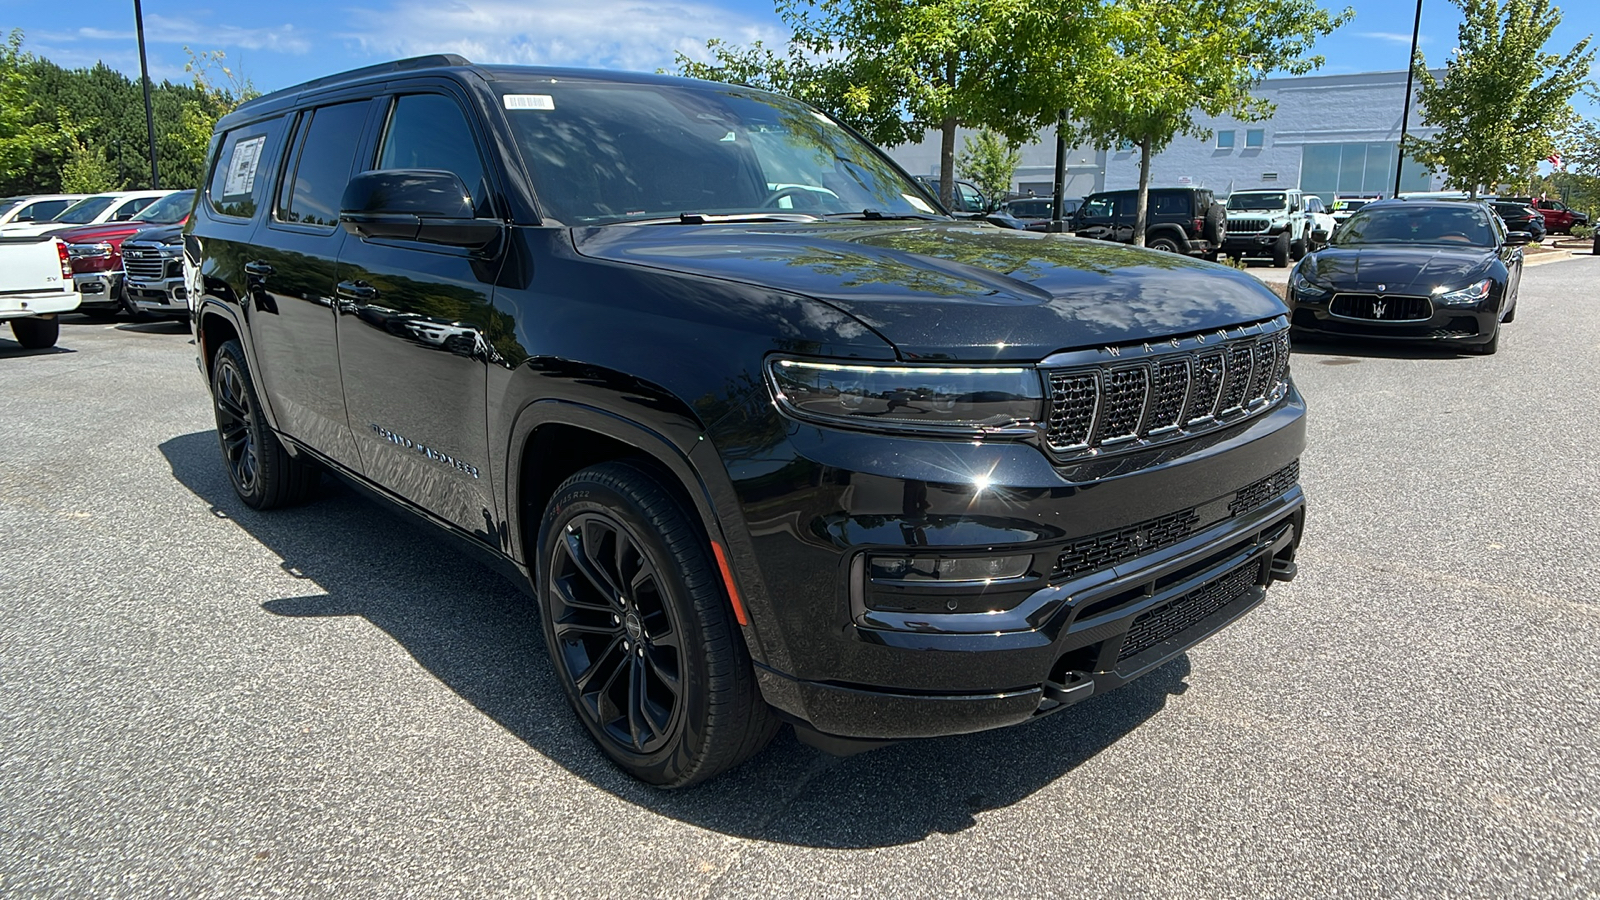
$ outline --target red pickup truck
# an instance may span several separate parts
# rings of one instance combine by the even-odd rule
[[[1543,215],[1548,233],[1553,234],[1571,234],[1573,226],[1590,224],[1586,214],[1571,209],[1559,200],[1548,198],[1500,198],[1533,207]]]
[[[120,252],[123,241],[141,230],[157,226],[184,222],[192,209],[195,192],[191,190],[171,193],[152,203],[130,219],[85,226],[55,233],[67,245],[74,283],[81,298],[80,310],[91,313],[112,314],[124,307],[121,289],[123,270]]]

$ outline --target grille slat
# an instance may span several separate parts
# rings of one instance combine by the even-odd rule
[[[1118,662],[1134,657],[1198,624],[1247,594],[1259,580],[1264,561],[1258,559],[1160,606],[1140,614],[1131,625],[1117,658]]]
[[[124,255],[124,270],[128,276],[141,279],[161,279],[164,274],[166,262],[160,257],[139,259],[130,258]]]
[[[1124,352],[1122,348],[1106,348],[1112,359],[1079,367],[1047,370],[1051,395],[1046,435],[1048,448],[1058,456],[1096,453],[1123,445],[1138,446],[1142,440],[1186,434],[1218,426],[1221,419],[1232,421],[1280,398],[1287,383],[1290,344],[1286,327],[1271,331],[1251,325],[1216,344],[1214,334],[1172,339],[1156,348],[1146,343],[1141,350],[1149,358],[1133,362],[1116,360]]]
[[[1431,302],[1428,297],[1349,293],[1336,294],[1330,303],[1330,314],[1343,317],[1377,321],[1417,321],[1430,319],[1433,313]]]

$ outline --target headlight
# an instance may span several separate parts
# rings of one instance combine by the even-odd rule
[[[849,364],[776,358],[768,366],[776,398],[784,409],[799,418],[849,425],[860,428],[925,429],[979,432],[1025,427],[1041,419],[1043,402],[1042,382],[1036,370],[1030,367],[939,367]]]
[[[1298,266],[1291,274],[1289,280],[1289,285],[1292,292],[1310,300],[1319,300],[1328,296],[1331,292],[1331,288],[1326,287],[1316,284],[1304,275]]]
[[[110,244],[104,242],[88,244],[68,244],[67,249],[70,257],[76,259],[109,258],[113,249]]]
[[[1479,303],[1488,298],[1493,285],[1492,279],[1486,279],[1462,289],[1440,294],[1436,300],[1443,305],[1471,305]]]

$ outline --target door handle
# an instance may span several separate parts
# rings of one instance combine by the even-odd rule
[[[364,304],[376,300],[379,294],[378,290],[371,285],[360,281],[342,281],[336,286],[340,298],[353,300]]]
[[[266,263],[258,261],[252,261],[244,264],[243,268],[246,274],[255,278],[263,279],[273,274],[275,270],[272,266]]]

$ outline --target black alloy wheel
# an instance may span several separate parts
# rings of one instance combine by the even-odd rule
[[[541,533],[540,607],[547,644],[558,676],[578,717],[603,751],[624,770],[647,782],[667,788],[701,782],[745,760],[768,742],[779,724],[759,694],[748,653],[720,586],[704,536],[654,472],[636,463],[610,462],[578,472],[557,489],[547,509]]]
[[[320,481],[320,469],[308,459],[291,457],[263,418],[258,397],[238,341],[227,341],[217,350],[212,369],[212,390],[219,443],[232,485],[241,499],[253,508],[264,510],[303,502]]]

